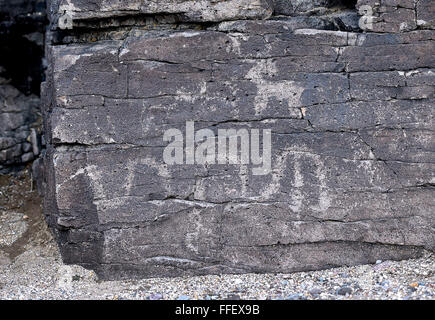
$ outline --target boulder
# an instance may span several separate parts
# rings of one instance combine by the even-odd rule
[[[434,187],[435,180],[434,97],[434,30],[422,30],[382,33],[368,33],[306,28],[292,17],[266,20],[268,9],[260,5],[244,10],[239,16],[241,0],[225,3],[235,10],[210,16],[208,10],[223,3],[209,4],[206,9],[188,10],[186,21],[242,20],[220,22],[197,29],[133,28],[122,39],[99,33],[94,41],[76,41],[48,44],[47,58],[49,67],[43,89],[43,112],[47,146],[45,158],[45,213],[58,241],[64,261],[94,269],[104,279],[254,272],[291,272],[416,257],[425,249],[435,250]],[[201,136],[198,132],[209,135],[213,152],[222,131],[240,135],[240,157],[214,155],[205,163],[199,163]],[[115,6],[106,7],[94,1],[92,10],[78,0],[68,2],[75,18],[84,19],[119,14]],[[169,10],[164,0],[157,6],[128,1],[132,11],[154,14]],[[168,163],[164,153],[171,143],[181,155],[181,162]],[[257,169],[266,162],[269,137],[270,141],[270,171]],[[192,1],[181,1],[170,9],[178,13],[183,6],[193,5]],[[251,144],[248,161],[243,162],[243,143]],[[262,157],[254,154],[255,146],[263,151]],[[175,133],[173,141],[165,139],[168,133]],[[248,133],[251,139],[243,140],[243,133]],[[174,144],[178,136],[182,144]]]

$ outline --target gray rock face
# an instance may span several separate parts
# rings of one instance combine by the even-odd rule
[[[271,15],[273,10],[269,0],[228,0],[224,1],[206,0],[179,0],[175,1],[169,0],[145,1],[139,0],[120,1],[116,0],[99,0],[90,2],[87,0],[50,0],[49,3],[50,11],[52,15],[51,19],[54,25],[61,29],[72,29],[79,21],[100,18],[111,18],[123,16],[131,16],[157,14],[167,14],[176,15],[179,20],[198,22],[215,22],[225,20],[248,19],[260,19],[267,18]]]
[[[291,16],[304,15],[312,15],[325,13],[329,10],[348,8],[354,9],[356,1],[346,0],[272,0],[274,11],[276,15],[287,15]]]
[[[30,1],[20,0],[0,1],[0,175],[21,169],[40,154],[40,145],[39,139],[41,122],[39,107],[40,101],[38,97],[42,74],[43,38],[45,5],[43,0],[34,0]]]
[[[39,154],[39,140],[35,133],[38,126],[38,119],[40,99],[36,95],[26,96],[13,87],[4,79],[0,78],[0,174],[9,172],[14,168],[20,165],[27,163]],[[32,140],[32,130],[34,137]]]
[[[419,256],[423,248],[435,250],[434,187],[435,180],[434,97],[434,30],[424,30],[379,34],[305,29],[306,22],[291,18],[227,21],[196,30],[132,29],[124,39],[49,45],[47,81],[43,84],[44,118],[48,148],[45,160],[45,209],[49,223],[55,232],[65,261],[95,269],[104,278],[175,276],[190,274],[258,272],[291,272]],[[216,133],[221,129],[271,129],[271,173],[255,176],[253,164],[166,164],[162,156],[168,144],[163,138],[166,130],[175,128],[184,133],[189,121],[194,121],[196,130],[209,129]],[[116,6],[98,7],[94,13],[73,0],[75,14],[116,14]],[[219,12],[218,21],[224,16],[241,18],[231,12]],[[205,18],[208,8],[194,15]],[[166,6],[161,0],[154,13]],[[237,1],[227,1],[238,11]],[[249,10],[243,18],[253,18]]]
[[[365,14],[367,24],[363,29],[376,32],[403,32],[413,30],[419,28],[434,29],[434,21],[435,7],[432,0],[420,0],[416,1],[412,0],[390,0],[386,1],[368,0],[358,0],[356,7],[360,12]]]

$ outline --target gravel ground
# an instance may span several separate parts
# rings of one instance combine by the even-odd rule
[[[427,299],[431,300],[435,298],[435,254],[427,252],[422,258],[397,262],[393,261],[378,261],[378,264],[338,268],[320,271],[288,274],[261,274],[229,275],[151,279],[128,281],[99,281],[93,272],[77,266],[67,266],[62,263],[56,245],[43,221],[36,192],[31,190],[30,178],[22,174],[19,178],[0,176],[0,299],[176,299],[180,300],[197,299],[388,299]]]

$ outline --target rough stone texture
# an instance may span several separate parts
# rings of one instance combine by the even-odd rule
[[[370,17],[372,23],[364,29],[376,32],[403,32],[422,28],[433,29],[435,25],[434,23],[435,7],[432,0],[358,0],[356,7],[362,12],[366,11],[366,15]]]
[[[40,99],[34,95],[27,96],[22,93],[12,86],[4,79],[0,77],[0,174],[8,172],[15,168],[19,168],[20,166],[29,162],[39,155],[40,149],[39,133],[38,131],[41,123],[37,120],[40,116],[39,111]]]
[[[43,88],[44,118],[48,148],[45,160],[45,211],[50,225],[55,231],[64,261],[95,269],[104,278],[170,276],[192,274],[260,272],[291,272],[419,256],[423,248],[435,250],[434,216],[435,148],[433,115],[434,101],[434,30],[421,30],[379,34],[307,29],[314,26],[309,21],[283,17],[276,19],[214,23],[199,30],[132,29],[123,40],[107,40],[107,34],[101,34],[93,42],[79,41],[76,33],[69,44],[52,43],[47,53],[49,68]],[[171,127],[184,131],[186,121],[195,121],[196,129],[210,128],[215,132],[222,128],[272,128],[272,173],[264,176],[252,175],[252,165],[166,165],[163,161],[163,132]],[[115,6],[104,11],[98,6],[99,12],[88,11],[82,14],[117,15]],[[85,10],[76,1],[74,14]]]
[[[418,27],[434,29],[435,25],[435,8],[432,1],[430,0],[418,0],[420,1],[416,1],[416,19],[417,19],[416,23]]]
[[[81,21],[99,18],[109,19],[115,17],[145,15],[167,14],[174,15],[181,21],[206,22],[213,22],[225,20],[248,19],[257,19],[268,18],[272,13],[273,9],[269,0],[228,0],[224,1],[218,0],[179,0],[175,1],[169,0],[145,1],[139,0],[120,1],[116,0],[99,0],[90,2],[87,0],[48,0],[53,25],[61,29],[71,29]]]
[[[1,211],[0,214],[0,230],[2,237],[0,240],[0,247],[9,246],[17,240],[26,232],[27,228],[27,222],[23,218],[23,214],[19,213],[8,213]]]
[[[287,15],[291,16],[304,15],[309,15],[322,14],[332,9],[340,9],[347,8],[354,9],[356,1],[348,0],[272,0],[275,15]]]
[[[38,96],[43,73],[43,48],[45,17],[45,5],[43,0],[34,0],[30,1],[22,0],[0,0],[0,174],[18,170],[38,156],[41,148],[40,135],[40,128],[41,122],[39,108],[40,101]]]

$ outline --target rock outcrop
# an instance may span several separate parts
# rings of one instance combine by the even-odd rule
[[[435,34],[431,20],[422,16],[435,7],[428,1],[408,1],[410,6],[403,6],[401,1],[386,1],[385,11],[372,10],[383,22],[367,19],[367,12],[357,13],[372,3],[360,0],[353,9],[341,1],[177,1],[123,1],[92,1],[70,0],[51,2],[51,24],[47,48],[48,72],[43,88],[43,112],[47,146],[45,162],[45,211],[50,225],[55,232],[65,261],[94,269],[104,278],[174,276],[192,274],[258,272],[288,272],[373,262],[379,259],[401,259],[419,256],[423,249],[435,250],[434,216],[435,152],[434,125]],[[254,131],[271,130],[271,171],[255,175],[259,163],[217,164],[212,161],[206,164],[169,164],[165,162],[165,131],[177,129],[184,134],[193,121],[196,130],[207,129],[216,134],[223,129]],[[260,146],[268,145],[264,131]],[[397,20],[409,16],[405,26]]]
[[[39,91],[43,75],[43,57],[44,37],[46,21],[45,16],[45,4],[43,0],[34,0],[30,1],[20,0],[0,0],[0,174],[19,170],[40,155],[41,147],[40,135],[41,131],[41,122]]]
[[[0,77],[0,174],[8,172],[15,168],[20,168],[23,164],[27,164],[39,155],[41,146],[39,138],[40,116],[39,108],[40,106],[40,100],[36,95],[26,96],[14,87],[10,85],[8,81]]]

